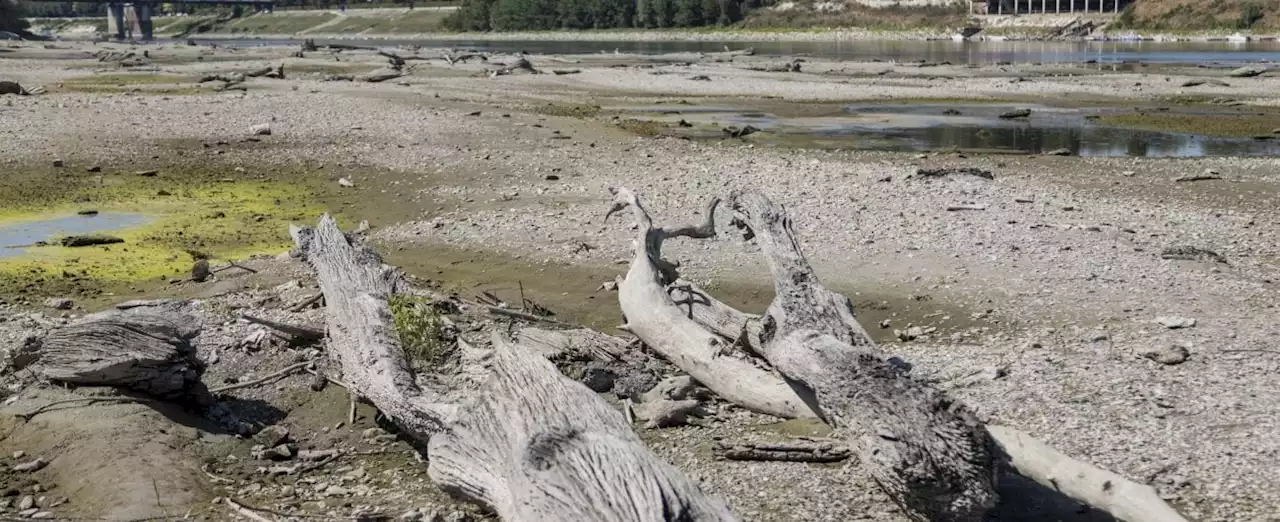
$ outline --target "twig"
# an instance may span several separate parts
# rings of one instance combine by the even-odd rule
[[[251,381],[220,387],[209,391],[216,394],[257,385],[276,379],[283,377],[307,366],[311,364],[310,362],[300,362],[273,373]]]
[[[160,495],[158,490],[158,486],[157,482],[155,478],[152,479],[153,485],[153,490],[155,494],[157,508],[162,506],[161,501]]]
[[[323,293],[318,293],[305,299],[299,303],[289,308],[288,311],[293,312],[300,312],[323,299]]]
[[[203,473],[215,482],[221,482],[226,483],[233,484],[237,481],[216,475],[208,470],[208,464],[205,464],[200,468]]]
[[[227,260],[228,265],[215,268],[210,270],[211,273],[215,273],[233,268],[238,268],[246,271],[252,273],[258,273],[258,271],[254,269],[238,264],[236,262]]]
[[[224,499],[225,503],[236,513],[242,516],[258,522],[275,522],[270,519],[262,516],[247,508],[228,497]]]
[[[320,330],[281,323],[245,314],[241,314],[241,318],[251,323],[259,324],[292,336],[308,340],[317,341],[321,340],[325,337],[325,333]]]
[[[58,405],[84,401],[93,402],[135,403],[140,404],[155,402],[154,400],[145,398],[123,397],[82,397],[57,401],[46,404],[28,413],[17,413],[13,416],[28,421],[35,416],[41,413],[48,411],[52,407]]]
[[[954,205],[947,207],[946,211],[979,211],[988,209],[986,205]]]
[[[515,310],[511,310],[494,306],[488,306],[488,311],[493,314],[502,315],[515,318],[533,322],[542,322],[567,327],[572,327],[574,326],[563,322],[540,316],[529,314]]]

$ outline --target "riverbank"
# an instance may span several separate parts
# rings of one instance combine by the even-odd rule
[[[439,7],[413,9],[366,9],[345,11],[283,11],[253,14],[238,18],[222,18],[210,16],[176,16],[155,18],[156,36],[162,38],[196,38],[204,40],[254,39],[268,41],[294,40],[308,38],[327,40],[426,40],[459,42],[478,41],[613,41],[648,42],[698,41],[703,42],[833,42],[843,41],[952,39],[963,26],[905,27],[872,26],[868,27],[752,28],[647,29],[643,30],[615,29],[568,31],[493,32],[451,32],[444,29],[443,20],[454,8]],[[970,40],[1043,40],[1055,34],[1057,29],[1075,21],[1088,21],[1105,28],[1082,41],[1173,41],[1210,42],[1241,38],[1262,41],[1277,40],[1277,33],[1266,31],[1251,33],[1227,28],[1193,29],[1170,28],[1146,31],[1129,28],[1106,30],[1105,26],[1116,19],[1117,15],[1026,15],[1015,17],[985,16],[971,17],[966,26],[984,28]],[[105,19],[31,19],[33,32],[68,39],[86,39],[105,32]]]
[[[857,148],[870,140],[852,132],[841,147],[770,143],[782,130],[751,131],[712,110],[829,122],[851,119],[846,107],[858,104],[940,105],[967,119],[983,103],[1028,108],[1024,129],[1083,100],[1115,110],[1231,115],[1233,110],[1272,115],[1280,105],[1280,77],[1230,78],[1226,71],[1188,66],[1115,72],[1090,64],[910,64],[735,53],[533,54],[527,60],[544,74],[528,74],[509,53],[468,60],[440,49],[395,49],[414,67],[382,84],[324,80],[381,70],[388,58],[367,50],[297,52],[297,45],[233,48],[163,44],[148,48],[147,72],[124,72],[90,52],[129,49],[125,44],[16,44],[0,61],[0,78],[49,86],[49,95],[4,97],[0,152],[6,171],[42,168],[58,158],[68,165],[206,163],[234,181],[288,171],[320,189],[300,220],[273,208],[270,218],[308,224],[319,211],[337,212],[348,224],[369,221],[369,234],[392,261],[426,283],[470,297],[486,290],[510,300],[526,297],[557,311],[561,319],[606,327],[618,324],[617,296],[604,284],[625,270],[635,232],[623,220],[603,218],[611,185],[634,189],[660,223],[693,221],[707,199],[737,188],[760,188],[786,207],[818,278],[853,299],[861,319],[889,352],[914,363],[913,375],[943,384],[987,419],[1032,432],[1064,452],[1151,485],[1189,517],[1207,522],[1266,519],[1280,502],[1273,485],[1280,459],[1280,386],[1274,317],[1280,302],[1280,227],[1276,157],[1079,157],[946,148],[906,151]],[[707,456],[718,427],[644,431],[658,453],[754,521],[905,520],[857,467],[777,463],[737,464]],[[736,236],[724,215],[716,219],[721,235],[707,241],[671,240],[663,250],[689,280],[756,311],[773,296],[758,248]],[[250,78],[240,90],[187,89],[201,76],[284,64],[285,79]],[[274,487],[232,492],[250,504],[322,514],[333,507],[286,506]],[[165,287],[210,295],[224,290],[231,276],[206,284],[165,281]],[[726,407],[716,417],[759,427],[767,422]],[[97,75],[111,78],[100,91],[67,89]],[[1143,354],[1172,348],[1186,354],[1177,361]],[[1041,520],[1058,517],[1032,513],[1000,520]],[[45,295],[30,290],[22,302],[38,303]],[[272,133],[254,135],[253,126],[269,123]]]

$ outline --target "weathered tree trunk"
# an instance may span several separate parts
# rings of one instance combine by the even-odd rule
[[[674,265],[661,259],[661,245],[666,238],[677,237],[705,238],[714,235],[714,210],[719,203],[718,199],[709,203],[703,225],[669,228],[656,227],[636,195],[625,188],[610,189],[616,196],[610,214],[631,206],[639,235],[634,241],[635,256],[626,277],[619,286],[619,301],[626,320],[625,329],[636,335],[650,347],[728,400],[762,413],[789,418],[814,416],[813,411],[797,399],[795,393],[775,376],[759,371],[751,362],[734,356],[730,345],[686,317],[668,295],[664,286],[675,279]]]
[[[933,520],[955,520],[982,515],[977,504],[990,504],[995,498],[990,479],[997,463],[1006,462],[1016,472],[1066,496],[1103,510],[1127,522],[1186,522],[1154,490],[1062,454],[1022,432],[1005,426],[982,426],[957,403],[951,402],[940,392],[904,378],[886,362],[854,318],[849,300],[822,287],[802,254],[785,212],[761,195],[734,196],[730,203],[744,215],[748,238],[759,238],[772,270],[778,295],[764,317],[741,313],[691,285],[671,284],[668,290],[693,322],[741,346],[748,353],[761,354],[787,376],[797,400],[802,397],[845,435],[860,435],[851,441],[879,483],[914,514]],[[761,382],[783,379],[763,368],[736,368],[737,374],[702,382],[724,397],[723,382],[739,376]],[[645,338],[654,332],[631,319],[632,330],[648,344],[667,342],[663,337]],[[752,410],[773,402],[774,398],[749,397],[733,401]],[[921,499],[922,492],[939,492],[939,496]],[[932,459],[913,468],[914,459]],[[902,401],[885,400],[901,393]],[[937,432],[914,433],[920,427]],[[632,265],[649,263],[638,257]],[[910,406],[932,408],[922,412]],[[925,476],[931,470],[941,478]],[[870,429],[857,423],[871,422]]]
[[[823,287],[803,255],[784,210],[759,193],[735,193],[730,205],[745,219],[734,222],[749,229],[769,262],[777,295],[764,316],[761,337],[764,356],[823,418],[843,433],[877,483],[906,508],[930,520],[979,521],[997,499],[993,482],[996,464],[992,457],[991,442],[982,424],[963,406],[932,387],[910,379],[888,363],[855,319],[850,300]]]
[[[37,366],[42,375],[51,380],[79,385],[114,386],[138,391],[163,399],[207,405],[212,403],[212,398],[200,379],[203,369],[192,341],[200,333],[201,325],[195,317],[181,310],[182,303],[169,306],[150,306],[108,311],[86,316],[72,324],[54,331],[43,339],[38,350]]]
[[[586,388],[561,376],[552,364],[527,347],[511,346],[504,338],[495,337],[493,354],[476,354],[477,350],[462,345],[464,358],[492,363],[492,373],[475,398],[458,407],[417,386],[393,328],[387,298],[407,287],[399,271],[383,264],[377,255],[345,235],[326,214],[315,229],[290,228],[300,253],[315,269],[326,303],[330,353],[340,364],[347,383],[415,439],[428,443],[430,456],[429,473],[443,488],[491,508],[505,520],[533,520],[553,522],[612,521],[656,522],[666,520],[711,521],[735,520],[722,502],[704,495],[695,485],[647,451],[618,412]]]
[[[430,475],[440,486],[491,507],[506,521],[652,521],[675,520],[720,521],[736,520],[723,503],[705,496],[687,479],[648,451],[619,412],[583,386],[562,377],[550,362],[520,346],[514,346],[495,332],[493,343],[493,375],[474,404],[469,404],[448,431],[430,439]]]

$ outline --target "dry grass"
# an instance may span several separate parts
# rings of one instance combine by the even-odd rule
[[[1117,25],[1126,28],[1175,31],[1186,30],[1214,30],[1233,31],[1240,30],[1267,31],[1280,29],[1280,0],[1145,0],[1135,3],[1123,13]]]

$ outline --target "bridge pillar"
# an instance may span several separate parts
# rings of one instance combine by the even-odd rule
[[[147,41],[154,39],[154,26],[152,18],[153,10],[153,5],[145,2],[137,3],[136,1],[132,6],[134,17],[136,21],[138,31],[142,40]]]
[[[108,19],[107,32],[115,38],[119,40],[125,39],[125,29],[126,29],[124,4],[112,3],[108,5],[107,13]]]

